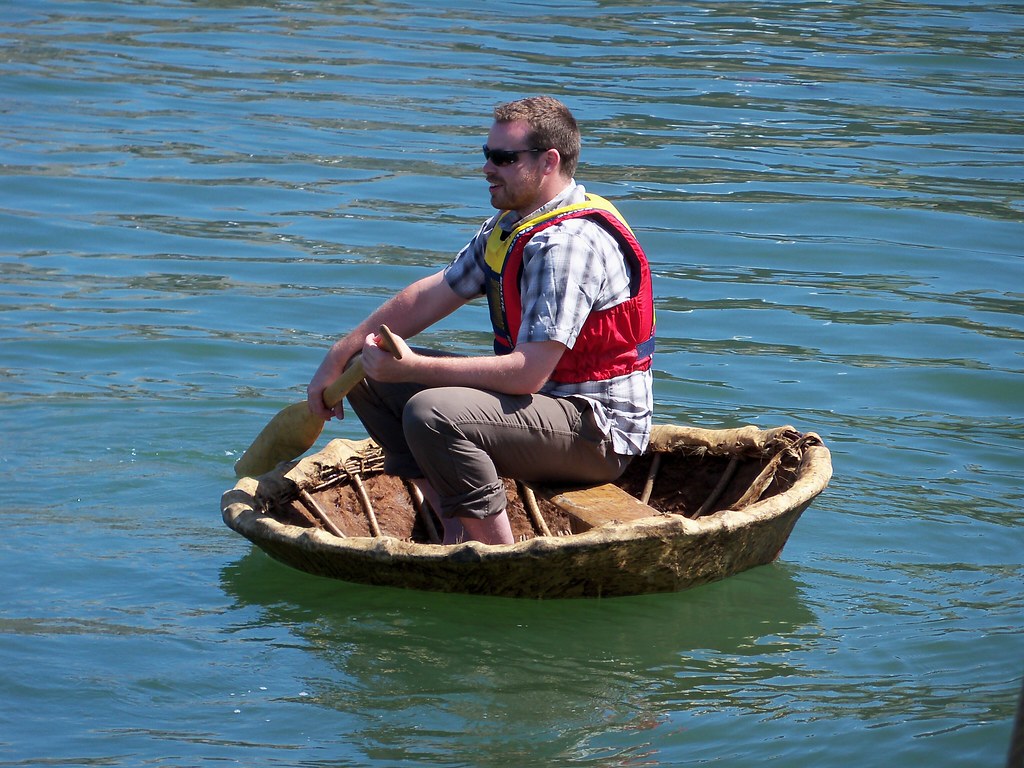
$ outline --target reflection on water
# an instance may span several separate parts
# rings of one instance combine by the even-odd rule
[[[221,572],[221,586],[240,606],[260,609],[240,632],[278,627],[332,666],[336,673],[306,680],[309,703],[355,715],[360,727],[348,736],[370,754],[387,748],[408,759],[422,752],[438,754],[464,749],[467,763],[481,743],[512,761],[537,759],[536,745],[542,743],[549,759],[566,760],[588,754],[608,731],[643,731],[667,724],[681,710],[735,707],[748,712],[768,713],[780,692],[767,689],[753,698],[749,691],[793,675],[791,652],[815,636],[813,614],[802,602],[793,572],[780,564],[763,567],[718,584],[678,594],[622,599],[544,602],[446,595],[360,586],[295,574],[255,550]],[[524,750],[515,745],[524,733],[537,740]],[[476,734],[453,745],[453,735]]]

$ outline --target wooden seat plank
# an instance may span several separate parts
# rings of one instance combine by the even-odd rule
[[[570,489],[539,486],[534,488],[535,493],[547,499],[562,509],[572,518],[574,525],[574,533],[585,531],[603,525],[627,522],[656,515],[657,511],[648,505],[643,503],[617,486],[611,483],[602,485]]]

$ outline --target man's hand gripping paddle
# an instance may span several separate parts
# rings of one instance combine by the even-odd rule
[[[254,477],[271,470],[281,462],[294,459],[306,452],[313,446],[322,431],[325,421],[310,411],[305,400],[282,409],[264,428],[234,466],[236,477]],[[334,407],[366,376],[361,357],[357,357],[341,375],[323,391],[323,402],[330,408]],[[378,333],[378,346],[392,353],[397,359],[401,356],[389,329],[382,324]]]

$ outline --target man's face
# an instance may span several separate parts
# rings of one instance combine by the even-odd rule
[[[521,217],[529,214],[544,204],[541,187],[544,181],[545,153],[521,151],[515,162],[507,165],[496,165],[492,158],[486,161],[482,169],[489,186],[491,205],[499,210],[515,210]],[[529,126],[524,120],[506,123],[495,123],[489,131],[487,145],[490,150],[525,150],[534,149],[527,141]]]

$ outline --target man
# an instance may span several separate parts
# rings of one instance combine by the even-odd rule
[[[349,394],[349,402],[385,453],[385,471],[415,481],[444,523],[446,544],[467,538],[491,544],[513,543],[501,477],[537,482],[602,483],[616,479],[648,442],[653,404],[651,362],[654,343],[654,311],[648,260],[626,224],[606,200],[587,194],[573,179],[581,145],[576,121],[566,106],[551,97],[533,97],[498,106],[484,149],[484,173],[496,213],[445,269],[409,285],[331,347],[307,388],[309,409],[323,418],[342,417],[341,405],[330,412],[323,403],[323,391],[361,351],[367,380]],[[448,357],[410,349],[402,337],[413,337],[475,297],[488,297],[495,337],[495,356]],[[374,331],[385,323],[397,337],[400,359],[378,347]]]

